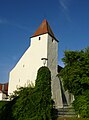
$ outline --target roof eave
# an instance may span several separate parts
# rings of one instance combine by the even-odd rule
[[[44,33],[37,35],[31,36],[30,38],[36,37],[47,33],[56,40],[58,42],[59,42],[55,37],[50,34],[51,33],[46,32],[46,33]]]

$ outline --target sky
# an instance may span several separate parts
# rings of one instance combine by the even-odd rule
[[[54,32],[55,36],[59,41],[58,50],[58,64],[62,66],[64,66],[62,60],[61,60],[64,56],[64,51],[67,50],[80,50],[86,48],[89,44],[89,0],[0,0],[0,83],[8,82],[9,80],[9,73],[14,66],[16,65],[17,61],[18,61],[29,46],[30,44],[30,38],[31,36],[36,30],[44,19],[47,19],[48,22],[51,27],[52,31]]]

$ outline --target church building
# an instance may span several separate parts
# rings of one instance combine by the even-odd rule
[[[8,83],[5,83],[1,84],[0,82],[0,101],[3,101],[1,100],[6,101],[8,98]]]
[[[58,72],[58,41],[55,36],[47,21],[48,20],[43,20],[43,21],[36,31],[30,38],[31,40],[29,48],[28,48],[18,62],[15,66],[10,72],[9,79],[9,84],[8,93],[9,95],[13,94],[14,91],[18,89],[16,88],[28,86],[30,84],[34,84],[35,86],[35,82],[37,74],[38,69],[43,66],[47,66],[50,70],[51,72],[51,76],[52,82],[51,80],[52,97],[54,101],[55,105],[56,108],[63,107],[63,102],[62,98],[61,85],[60,81],[57,76]]]

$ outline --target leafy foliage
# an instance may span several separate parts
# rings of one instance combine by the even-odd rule
[[[74,95],[75,99],[75,100],[74,106],[76,106],[75,110],[76,109],[78,113],[79,114],[83,117],[89,117],[88,112],[89,114],[89,112],[86,108],[88,105],[89,107],[89,98],[88,100],[86,96],[87,96],[86,92],[88,91],[89,87],[89,48],[86,48],[86,49],[79,51],[65,51],[64,53],[65,55],[63,59],[62,59],[65,65],[65,66],[61,71],[59,74],[59,78],[60,76],[62,80],[64,85],[65,90],[67,90]],[[85,103],[86,100],[86,105]]]
[[[28,119],[30,115],[31,117],[32,111],[33,110],[34,110],[33,106],[34,108],[32,98],[34,88],[30,86],[31,87],[21,88],[20,91],[17,91],[18,95],[15,99],[12,100],[15,101],[12,107],[12,111],[14,120],[23,120],[21,119],[27,120],[27,117]]]
[[[36,97],[37,97],[36,100],[38,101],[38,105],[37,110],[38,108],[37,113],[38,111],[37,116],[40,116],[39,120],[48,120],[46,119],[50,120],[51,118],[52,103],[51,96],[51,73],[47,67],[41,67],[38,71],[36,82],[35,88],[36,90],[36,94],[37,92]]]
[[[74,107],[76,111],[80,116],[85,118],[89,118],[89,90],[87,90],[83,93],[85,94],[80,95],[75,97],[75,101],[73,103]]]
[[[6,101],[0,101],[0,120],[13,120],[12,113],[12,108],[11,110],[12,104],[11,100],[10,102]]]
[[[2,120],[51,120],[52,101],[51,98],[51,74],[48,68],[46,67],[41,67],[38,71],[36,82],[36,83],[35,87],[31,86],[23,88],[23,87],[20,88],[16,91],[15,91],[13,96],[10,97],[13,97],[13,100],[9,102],[3,103],[1,107],[0,108],[1,110],[3,107],[3,111],[0,113]]]
[[[4,117],[2,116],[5,114],[3,114],[5,110],[5,107],[7,103],[6,101],[0,101],[0,119]]]

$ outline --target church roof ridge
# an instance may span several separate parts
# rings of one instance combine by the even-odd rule
[[[42,23],[40,25],[36,31],[31,37],[35,37],[39,35],[46,34],[44,33],[49,33],[51,36],[55,38],[54,34],[51,28],[46,19],[44,19]]]

